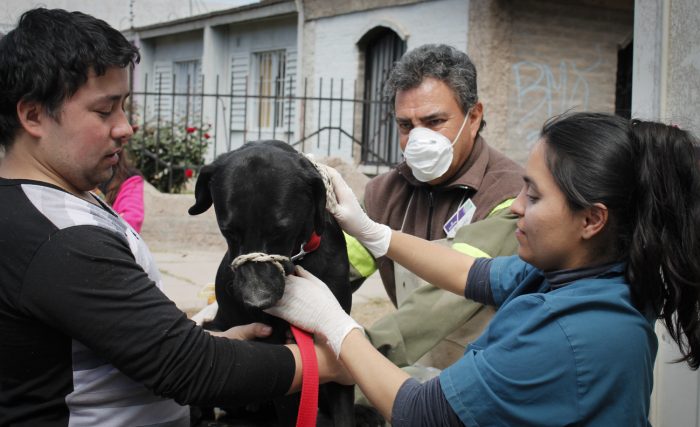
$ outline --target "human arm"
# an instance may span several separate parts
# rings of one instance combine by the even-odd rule
[[[340,355],[341,360],[367,398],[386,420],[391,420],[392,409],[399,390],[403,383],[409,379],[409,375],[379,353],[360,330],[354,329],[347,336],[342,344]]]
[[[328,347],[324,345],[314,345],[319,369],[319,383],[323,384],[331,381],[347,385],[354,384],[352,378]],[[262,323],[251,323],[251,324],[236,326],[224,331],[206,331],[213,336],[221,337],[233,340],[252,340],[269,336],[272,332],[272,328]],[[288,394],[300,391],[302,382],[303,365],[300,350],[296,344],[289,344],[287,347],[293,355],[295,368],[294,377],[289,387]]]
[[[352,385],[356,383],[342,363],[336,356],[328,345],[316,343],[314,346],[316,354],[319,379],[319,383],[322,384],[329,382],[333,382],[345,385]],[[291,351],[295,361],[295,373],[287,394],[289,394],[300,391],[302,386],[303,366],[300,348],[295,344],[289,344],[285,346]]]
[[[355,384],[349,374],[327,346],[314,344],[319,370],[319,383],[335,382],[347,385]],[[224,331],[206,331],[211,335],[225,338],[233,340],[252,340],[269,336],[272,332],[272,328],[267,325],[260,323],[252,323],[246,325],[236,326]],[[303,365],[300,350],[298,346],[294,344],[290,344],[286,346],[291,352],[294,358],[295,371],[293,379],[288,390],[288,394],[300,391],[302,383],[302,375]]]
[[[576,387],[576,371],[571,342],[558,320],[559,315],[540,295],[524,295],[505,305],[490,325],[487,341],[478,342],[455,364],[440,375],[440,386],[450,407],[466,425],[496,424],[501,425],[544,425],[550,420],[554,411],[569,423],[577,422],[578,411]],[[338,337],[341,345],[339,357],[369,400],[392,424],[396,422],[397,402],[403,401],[408,375],[381,356],[357,329],[350,329],[346,336]],[[330,299],[316,282],[307,278],[308,274],[301,273],[305,276],[291,280],[281,301],[280,308],[275,314],[321,335],[327,334],[329,323],[352,322],[342,309],[326,303]],[[513,274],[520,275],[518,259],[502,259],[497,272],[489,277],[510,282]],[[422,404],[431,399],[429,395],[421,393],[413,397]],[[500,269],[508,263],[515,267],[506,272]],[[530,405],[522,405],[523,401],[533,400]],[[534,279],[534,286],[539,283],[535,276],[528,276]],[[340,329],[336,324],[330,330]]]
[[[405,267],[424,280],[438,287],[458,295],[464,295],[467,284],[467,278],[475,258],[452,249],[396,230],[392,230],[387,252],[387,256]]]
[[[430,406],[435,396],[428,393],[421,393],[422,387],[403,388],[402,385],[411,377],[381,355],[364,336],[354,322],[342,309],[323,283],[305,270],[297,270],[300,277],[288,276],[284,295],[277,306],[267,310],[272,314],[280,316],[301,327],[319,333],[327,338],[331,347],[338,352],[343,363],[363,391],[386,419],[391,419],[394,406],[399,395],[403,396],[400,414],[405,418],[415,421],[412,416],[420,411],[413,412],[414,405],[410,403],[412,399],[418,399],[427,405],[420,407],[424,410]],[[442,420],[445,413],[425,411],[425,416],[436,416]],[[339,335],[337,331],[349,331]],[[443,398],[442,403],[447,405]]]
[[[227,405],[245,403],[282,395],[297,388],[295,375],[300,377],[300,365],[294,347],[226,339],[212,336],[189,320],[166,296],[161,293],[134,260],[126,243],[110,232],[96,227],[83,226],[71,228],[55,234],[36,255],[28,272],[22,303],[26,310],[43,323],[83,344],[122,372],[160,395],[173,398],[181,403]],[[328,373],[321,371],[323,379],[329,378]]]
[[[391,230],[385,225],[372,221],[362,209],[352,191],[342,178],[338,172],[331,168],[327,168],[336,193],[338,204],[330,211],[345,231],[359,241],[376,257],[385,255],[407,268],[415,274],[434,285],[459,295],[463,295],[468,273],[474,258],[439,245],[395,230]]]
[[[140,233],[145,216],[144,211],[144,183],[143,178],[139,175],[134,175],[125,180],[121,185],[112,207],[120,216],[138,232]]]
[[[252,340],[258,338],[263,338],[269,336],[273,330],[270,326],[260,323],[252,323],[245,325],[235,326],[225,331],[207,331],[212,335],[230,339],[247,340]]]
[[[408,295],[397,310],[383,316],[366,329],[366,333],[371,342],[384,355],[399,366],[406,366],[414,363],[444,339],[448,338],[452,342],[464,346],[478,337],[493,313],[493,309],[472,301],[463,299],[464,295],[454,295],[425,282]],[[517,218],[506,209],[502,209],[483,220],[461,227],[454,240],[449,241],[439,240],[435,242],[447,244],[452,241],[452,248],[475,257],[505,256],[514,254],[517,249],[517,241],[514,234]]]
[[[392,405],[399,387],[409,376],[382,356],[365,337],[360,326],[344,311],[325,284],[304,269],[297,267],[297,276],[287,276],[284,295],[277,305],[266,310],[271,314],[280,317],[305,330],[322,335],[336,355],[342,355],[341,360],[354,379],[374,404],[378,406],[382,415],[389,419]]]

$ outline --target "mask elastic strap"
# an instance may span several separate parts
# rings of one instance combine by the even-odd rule
[[[454,146],[458,140],[466,124],[467,120],[469,117],[471,109],[467,111],[467,114],[466,114],[462,124],[458,133],[451,145]]]

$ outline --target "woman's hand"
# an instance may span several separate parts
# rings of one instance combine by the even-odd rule
[[[336,170],[326,166],[326,169],[331,180],[337,200],[337,205],[330,211],[341,226],[346,232],[354,237],[371,252],[374,257],[379,257],[385,255],[388,249],[391,238],[391,230],[388,226],[372,221],[363,210],[351,189]]]
[[[339,355],[342,342],[346,335],[353,329],[362,327],[349,316],[342,308],[335,297],[324,283],[301,267],[297,267],[296,273],[299,276],[289,275],[285,277],[285,293],[276,306],[264,310],[275,316],[279,317],[300,328],[315,334],[321,334],[326,338],[335,355]]]
[[[352,385],[356,383],[343,364],[335,355],[328,345],[321,343],[315,345],[319,370],[319,377],[320,383],[330,382],[334,382],[345,385]]]
[[[235,326],[225,331],[220,332],[208,331],[211,335],[231,339],[246,340],[250,340],[258,338],[265,338],[271,334],[272,330],[270,326],[260,323],[252,323],[247,325]]]

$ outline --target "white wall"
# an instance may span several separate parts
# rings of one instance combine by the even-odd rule
[[[226,46],[227,51],[220,54],[227,56],[226,70],[221,72],[221,92],[228,94],[233,83],[235,95],[243,95],[245,91],[244,80],[247,75],[248,93],[252,94],[258,91],[254,88],[253,53],[276,50],[285,50],[287,57],[286,76],[292,76],[296,84],[297,30],[297,21],[294,17],[266,21],[261,23],[232,25],[228,27]],[[226,115],[221,115],[220,131],[213,154],[219,154],[230,149],[239,148],[244,142],[262,139],[275,139],[293,142],[293,135],[286,132],[287,127],[277,128],[274,132],[253,127],[253,116],[256,103],[252,100],[248,100],[248,109],[246,113],[239,97],[232,113],[227,110]],[[230,140],[224,140],[224,125],[232,129]],[[296,121],[292,118],[291,125],[292,134],[296,129]],[[226,100],[225,105],[230,109],[230,103]],[[234,79],[232,83],[232,74]]]
[[[3,0],[0,4],[0,31],[5,32],[15,26],[18,19],[23,12],[36,7],[61,8],[72,11],[77,10],[94,16],[104,20],[114,27],[121,30],[129,28],[131,23],[129,1],[123,0],[25,0]],[[133,0],[133,25],[137,27],[165,21],[178,19],[194,15],[202,14],[217,10],[236,7],[247,4],[259,2],[256,0]]]
[[[389,24],[398,29],[399,36],[405,37],[408,51],[425,43],[442,43],[451,45],[466,52],[467,44],[469,2],[462,0],[444,0],[371,10],[328,18],[318,20],[316,24],[316,40],[314,48],[314,71],[316,77],[355,79],[358,71],[358,55],[356,44],[365,33],[376,26]]]
[[[166,67],[176,61],[200,60],[204,80],[205,96],[201,99],[203,111],[203,124],[211,126],[209,134],[213,136],[207,158],[207,162],[222,153],[238,147],[245,141],[271,138],[287,140],[287,136],[277,129],[275,134],[264,131],[258,134],[258,129],[251,126],[254,102],[248,101],[249,110],[245,116],[242,96],[247,92],[243,81],[247,76],[252,79],[252,59],[255,52],[284,49],[290,58],[296,61],[297,38],[296,17],[286,17],[250,23],[212,26],[205,21],[204,29],[172,35],[137,40],[143,52],[142,63],[137,67],[135,82],[135,92],[143,90],[146,72],[148,75],[148,87],[153,92],[156,82],[155,73],[174,72]],[[170,98],[166,93],[157,99],[149,94],[148,104],[150,112],[159,101],[163,112],[170,104]],[[237,71],[234,82],[237,105],[231,106],[232,70],[234,63]],[[296,62],[290,68],[288,59],[288,74],[296,74]],[[248,84],[248,94],[254,93],[252,80]],[[137,95],[136,101],[143,104],[143,95]],[[293,131],[297,124],[292,120]],[[170,90],[169,81],[164,84]],[[242,131],[247,127],[247,132]]]
[[[243,50],[251,52],[287,48],[291,48],[296,49],[297,32],[296,23],[296,18],[292,19],[253,24],[234,25],[229,28],[229,46],[230,52],[234,52]]]
[[[153,62],[164,61],[170,61],[201,60],[203,49],[203,33],[200,31],[193,32],[156,38],[155,40],[151,39],[154,45],[153,54]]]
[[[443,0],[409,5],[382,8],[315,20],[312,23],[315,34],[315,41],[312,47],[313,52],[305,52],[304,56],[313,54],[313,96],[317,96],[321,93],[326,96],[354,98],[354,82],[358,77],[360,53],[357,48],[357,43],[366,32],[377,26],[389,27],[405,40],[409,50],[427,43],[442,43],[451,45],[466,52],[467,45],[469,1],[461,0]],[[333,131],[330,136],[332,155],[341,157],[348,161],[352,161],[352,144],[344,140],[338,149],[339,134]],[[318,147],[315,138],[305,151],[322,156],[328,153],[328,135],[322,134]],[[343,129],[352,129],[352,113],[349,107],[344,107],[342,122]],[[319,93],[318,82],[321,77],[324,81],[323,91]],[[321,117],[321,123],[328,123],[330,118],[326,115]],[[339,104],[334,107],[334,116],[340,113]],[[330,78],[334,79],[333,93],[330,92]],[[344,79],[342,95],[340,89],[340,79]],[[314,105],[308,105],[310,113]]]

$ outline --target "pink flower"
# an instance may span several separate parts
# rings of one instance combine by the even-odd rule
[[[187,127],[186,130],[187,133],[189,134],[193,133],[198,129],[195,127]]]
[[[186,178],[188,178],[188,179],[193,177],[193,173],[194,173],[192,169],[188,168],[184,170],[184,173]]]

